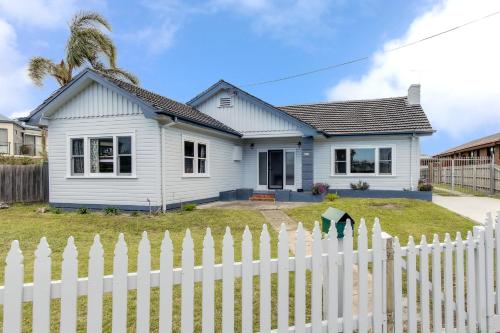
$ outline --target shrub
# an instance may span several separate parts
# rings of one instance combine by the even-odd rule
[[[55,214],[60,214],[62,213],[62,209],[60,208],[54,208],[49,211],[53,212]]]
[[[106,207],[104,210],[104,214],[107,215],[118,215],[119,213],[119,209],[115,207]]]
[[[360,190],[365,191],[363,190],[368,190],[370,186],[369,185],[367,182],[364,182],[360,180],[358,183],[351,183],[350,186],[352,190]]]
[[[325,201],[329,201],[331,202],[339,198],[340,197],[336,194],[334,193],[330,193],[326,195],[325,200]]]
[[[433,185],[428,181],[424,179],[420,179],[418,183],[418,190],[421,191],[426,191],[426,192],[434,190],[433,189]]]
[[[327,193],[330,186],[328,185],[330,184],[322,183],[315,183],[312,188],[312,194],[314,195],[318,195]]]
[[[89,213],[89,209],[84,207],[80,207],[80,209],[79,207],[77,211],[78,213],[79,214],[84,215]]]
[[[182,210],[185,211],[194,211],[196,208],[196,204],[186,204],[182,206]]]
[[[7,155],[1,155],[0,153],[0,165],[27,165],[38,164],[43,163],[43,160],[40,158],[24,157],[11,156]]]

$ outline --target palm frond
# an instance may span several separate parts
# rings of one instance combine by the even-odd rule
[[[90,11],[81,11],[74,15],[71,21],[70,26],[70,31],[85,29],[91,27],[103,27],[110,31],[112,30],[111,24],[100,14],[96,12]]]
[[[34,83],[38,86],[43,86],[43,81],[47,76],[51,76],[58,81],[59,84],[61,85],[65,84],[71,80],[71,73],[63,60],[58,64],[54,63],[52,60],[42,57],[37,56],[30,59],[28,66],[28,72],[29,76]]]
[[[99,71],[103,72],[105,74],[114,78],[122,80],[127,81],[135,85],[139,85],[139,79],[133,74],[127,71],[120,68],[105,68]]]

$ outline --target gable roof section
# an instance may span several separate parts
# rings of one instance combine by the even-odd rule
[[[312,126],[330,136],[345,135],[386,134],[403,134],[407,133],[424,134],[431,134],[434,132],[421,106],[408,104],[407,97],[396,97],[390,98],[321,103],[313,104],[303,104],[278,107],[283,111],[300,120]]]
[[[190,100],[186,104],[196,107],[200,105],[221,91],[226,90],[231,90],[237,93],[239,97],[245,98],[255,104],[261,106],[265,110],[272,112],[302,128],[306,128],[310,135],[318,133],[318,131],[315,127],[287,113],[273,105],[272,105],[253,95],[224,80],[220,80]]]
[[[481,148],[481,147],[493,145],[500,144],[500,132],[470,141],[461,145],[449,149],[435,156],[438,156],[462,151],[467,150],[474,148]]]
[[[26,119],[32,124],[39,122],[45,110],[49,108],[50,104],[55,103],[58,99],[62,99],[64,94],[68,93],[72,90],[77,90],[79,83],[84,84],[85,79],[90,79],[116,91],[135,102],[142,108],[146,117],[154,119],[156,114],[162,114],[194,124],[213,129],[240,137],[240,133],[226,125],[188,105],[176,101],[124,81],[112,77],[88,68],[80,73],[67,84],[58,89],[30,114]]]

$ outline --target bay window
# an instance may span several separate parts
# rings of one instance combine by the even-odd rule
[[[208,143],[190,139],[184,139],[183,142],[184,168],[183,170],[184,176],[208,176],[209,171],[208,168]]]
[[[364,146],[358,147],[354,146],[350,147],[342,147],[332,146],[332,176],[338,175],[342,176],[371,175],[377,176],[380,175],[382,176],[393,175],[393,147],[362,147]]]

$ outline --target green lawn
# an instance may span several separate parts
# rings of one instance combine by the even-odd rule
[[[315,221],[320,221],[322,213],[329,207],[338,208],[346,212],[359,224],[360,218],[365,218],[367,226],[370,232],[376,217],[380,219],[382,230],[394,236],[398,236],[402,245],[406,244],[409,236],[414,236],[416,243],[420,242],[420,235],[425,234],[428,240],[437,232],[442,240],[445,233],[449,232],[453,238],[458,230],[465,236],[468,230],[472,230],[474,223],[467,219],[446,209],[427,201],[404,199],[373,199],[341,198],[331,202],[325,202],[286,210],[287,214],[297,221],[302,221],[306,228],[312,229]],[[357,225],[355,231],[357,235]]]

